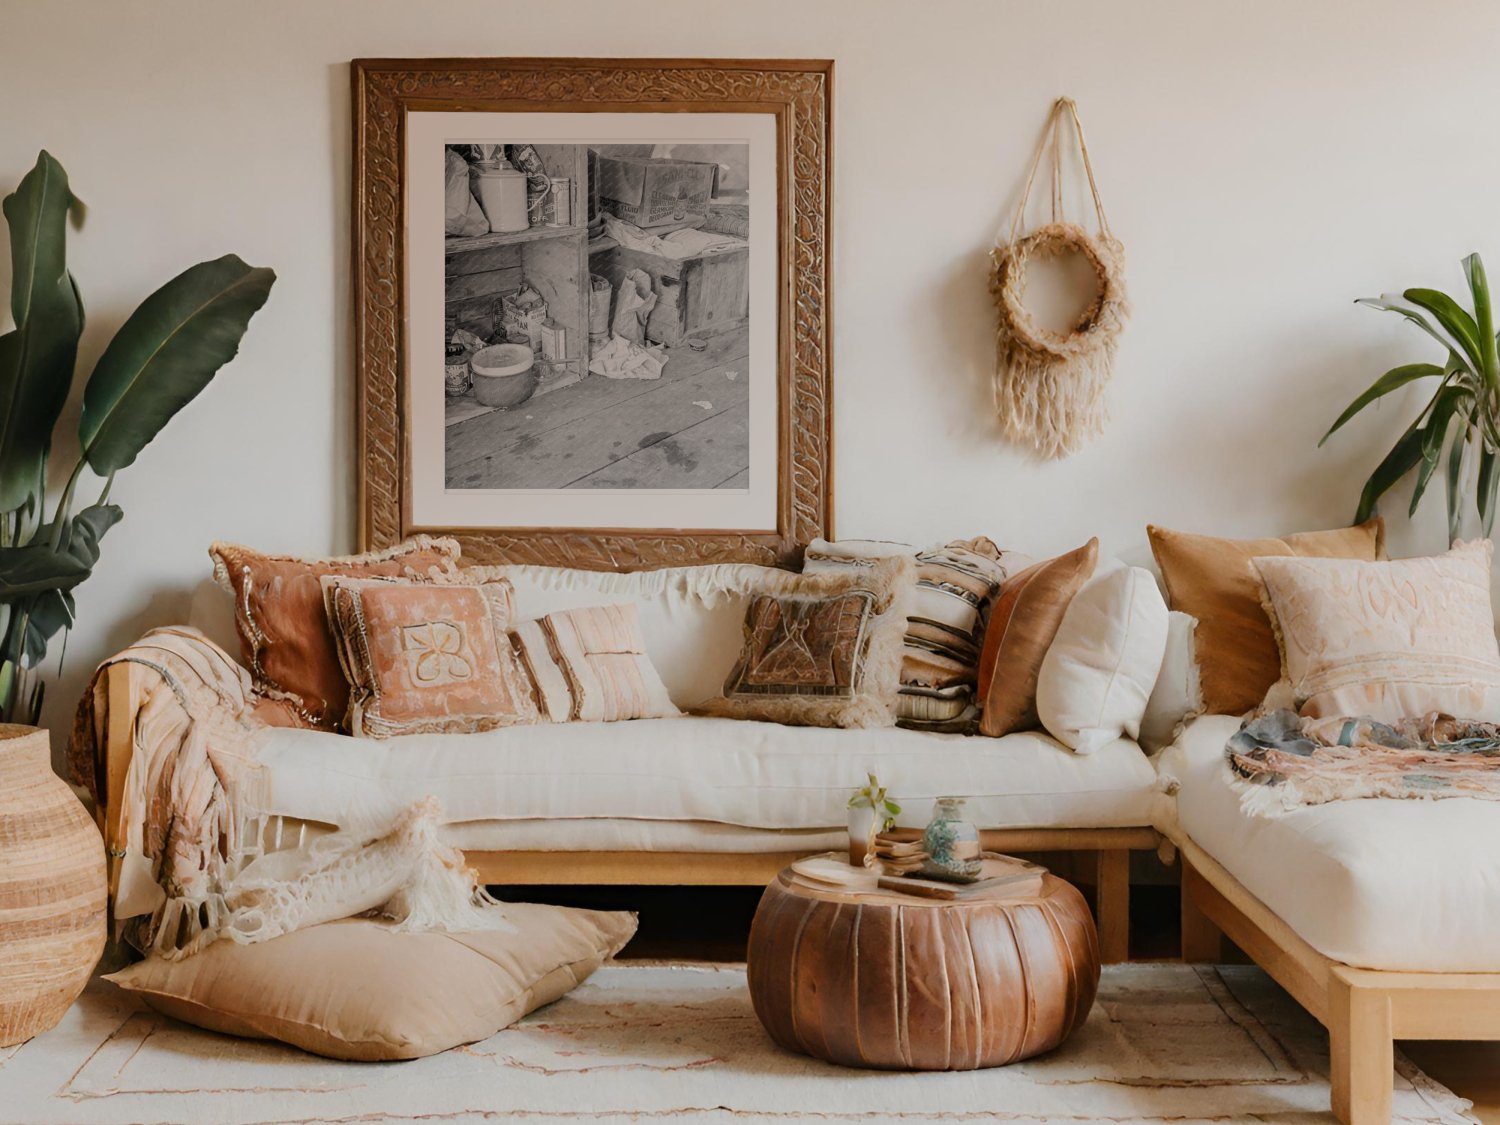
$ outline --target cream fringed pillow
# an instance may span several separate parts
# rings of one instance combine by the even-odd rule
[[[915,560],[908,555],[880,559],[868,567],[783,577],[767,583],[768,591],[752,595],[746,611],[742,652],[725,685],[723,698],[705,704],[704,714],[793,725],[840,727],[880,727],[894,724],[910,596],[915,582]]]
[[[513,644],[532,682],[542,715],[554,722],[605,722],[647,718],[675,717],[680,714],[645,651],[636,605],[626,603],[558,612],[517,626],[512,634]]]
[[[509,581],[420,583],[386,579],[356,579],[330,576],[322,579],[326,612],[350,691],[348,726],[353,735],[380,738],[416,733],[469,733],[540,721],[531,686],[518,664],[509,641],[512,589]]]
[[[568,993],[629,941],[636,928],[635,914],[507,902],[504,914],[515,930],[466,933],[392,932],[393,923],[363,918],[325,923],[252,945],[220,940],[193,956],[175,961],[151,958],[106,977],[166,1015],[209,1030],[242,1037],[280,1040],[315,1054],[343,1060],[376,1061],[419,1058],[490,1037],[529,1012]]]
[[[1463,719],[1500,721],[1500,649],[1496,642],[1490,592],[1492,546],[1487,540],[1458,545],[1441,556],[1373,562],[1267,556],[1253,561],[1265,586],[1265,607],[1274,625],[1283,660],[1283,680],[1272,690],[1267,702],[1278,703],[1287,697],[1306,716],[1318,718],[1366,716],[1388,723],[1437,711]]]

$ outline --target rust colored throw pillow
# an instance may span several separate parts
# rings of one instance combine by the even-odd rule
[[[475,584],[416,582],[377,578],[357,579],[329,576],[322,579],[327,614],[350,691],[348,727],[355,736],[382,738],[415,733],[469,733],[540,721],[530,686],[513,653],[508,632],[514,590],[506,579]]]
[[[680,714],[645,651],[636,605],[624,603],[554,613],[517,626],[510,637],[534,688],[536,700],[543,717],[553,722],[605,722],[647,718],[676,717]]]
[[[1384,558],[1384,521],[1379,516],[1354,527],[1256,539],[1236,540],[1179,532],[1153,526],[1146,528],[1171,608],[1198,619],[1195,641],[1204,710],[1209,714],[1239,715],[1259,706],[1269,689],[1281,676],[1281,662],[1272,627],[1262,604],[1263,588],[1252,560],[1258,557],[1298,557],[1376,561]]]
[[[876,727],[894,724],[909,603],[917,572],[912,556],[895,556],[858,568],[792,576],[778,581],[772,591],[753,594],[746,610],[742,652],[724,687],[724,698],[710,702],[704,709],[708,714],[797,725],[840,727]]]
[[[453,572],[460,550],[457,541],[419,536],[384,551],[324,559],[271,555],[238,545],[214,543],[210,548],[216,582],[232,596],[243,661],[250,670],[258,693],[287,705],[281,715],[318,729],[335,730],[341,726],[347,709],[348,691],[326,615],[320,581],[323,576],[424,578]]]
[[[981,708],[979,728],[983,735],[995,737],[1040,726],[1035,703],[1040,668],[1070,603],[1095,570],[1099,545],[1096,537],[1078,549],[1027,568],[1005,582],[993,606],[979,665],[978,685]]]

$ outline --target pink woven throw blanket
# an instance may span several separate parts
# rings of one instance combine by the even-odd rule
[[[1434,713],[1388,725],[1366,718],[1306,719],[1289,710],[1277,710],[1248,720],[1228,742],[1225,753],[1235,786],[1240,790],[1243,809],[1255,815],[1274,816],[1298,808],[1336,801],[1369,798],[1405,798],[1434,799],[1457,797],[1500,800],[1500,726]]]

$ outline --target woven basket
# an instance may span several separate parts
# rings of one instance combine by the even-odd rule
[[[0,1048],[20,1043],[56,1025],[83,988],[105,945],[107,891],[104,849],[100,833],[79,801],[51,768],[48,733],[33,727],[0,724]]]

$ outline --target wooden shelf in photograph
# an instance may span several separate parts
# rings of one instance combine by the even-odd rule
[[[581,226],[535,226],[523,231],[487,234],[473,237],[449,237],[445,239],[445,256],[451,257],[455,254],[504,246],[523,244],[540,240],[575,236],[583,233],[586,229]]]
[[[619,244],[615,239],[607,235],[602,235],[597,238],[590,240],[587,245],[588,253],[591,255],[605,251],[617,247]]]

